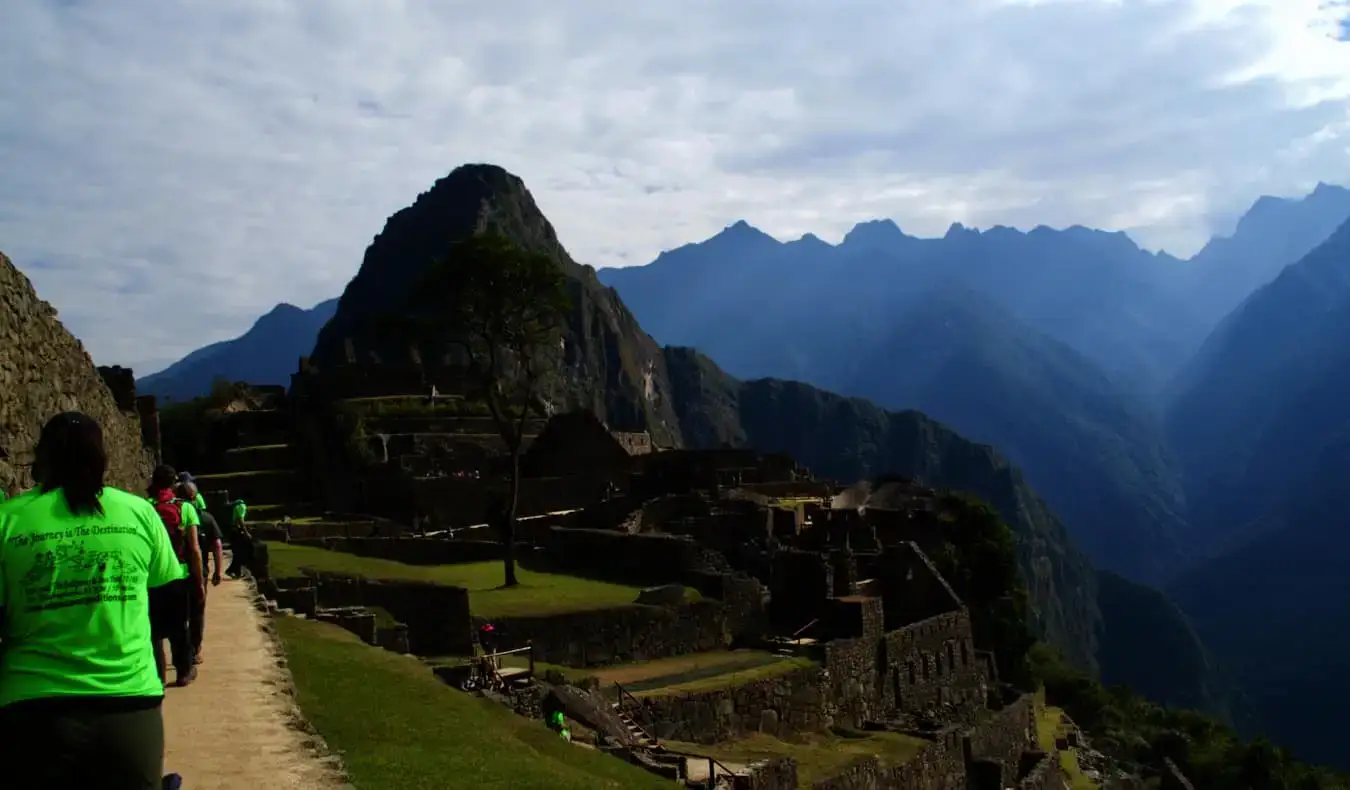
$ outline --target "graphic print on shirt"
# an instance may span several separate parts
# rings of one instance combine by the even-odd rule
[[[136,600],[146,585],[145,573],[125,560],[123,551],[117,548],[104,548],[104,537],[140,534],[141,530],[133,526],[107,525],[88,526],[82,525],[58,531],[32,534],[19,537],[13,543],[33,549],[32,564],[20,579],[21,607],[30,612],[99,604],[103,602]]]

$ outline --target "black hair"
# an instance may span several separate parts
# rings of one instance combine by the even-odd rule
[[[149,493],[153,495],[165,489],[172,489],[176,487],[178,483],[178,474],[172,466],[165,464],[160,464],[153,470],[149,489]]]
[[[43,494],[60,488],[72,513],[89,515],[104,512],[98,498],[102,492],[107,466],[107,458],[100,426],[93,418],[78,412],[65,412],[52,417],[43,427],[35,452],[34,476]]]

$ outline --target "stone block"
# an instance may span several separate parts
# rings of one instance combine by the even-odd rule
[[[667,584],[643,589],[639,594],[636,600],[638,604],[653,606],[671,606],[678,605],[684,601],[685,589],[681,584]]]

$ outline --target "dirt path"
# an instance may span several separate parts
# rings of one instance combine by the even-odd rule
[[[166,738],[165,771],[183,775],[185,790],[250,790],[257,788],[324,790],[347,787],[329,766],[306,746],[307,736],[293,727],[293,704],[282,690],[286,683],[285,671],[277,664],[275,643],[263,629],[263,615],[252,606],[253,589],[247,582],[227,580],[209,591],[202,664],[196,682],[186,688],[168,687],[164,707]]]

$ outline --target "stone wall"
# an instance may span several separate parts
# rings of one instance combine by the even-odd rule
[[[0,253],[0,488],[12,495],[31,486],[30,465],[40,429],[50,417],[67,410],[80,410],[101,423],[109,463],[107,483],[136,493],[145,489],[154,460],[143,445],[139,421],[133,407],[127,412],[122,411],[81,343],[61,325],[54,307],[38,298],[29,280]]]
[[[409,649],[414,653],[425,656],[471,654],[475,635],[469,608],[469,591],[459,587],[412,581],[371,580],[349,575],[320,572],[306,576],[315,589],[317,605],[323,608],[338,608],[360,606],[373,606],[382,608],[407,627]],[[274,580],[281,589],[299,586],[298,580]]]
[[[796,790],[799,786],[796,761],[789,756],[760,761],[751,765],[749,775],[742,779],[738,778],[734,785],[737,790]]]
[[[999,788],[1014,786],[1018,781],[1023,753],[1033,748],[1036,742],[1035,733],[1034,698],[1029,694],[1023,694],[1004,707],[990,714],[968,732],[964,744],[965,759],[968,764],[981,761],[987,764],[997,764],[997,781],[990,781],[990,786]]]
[[[548,547],[552,562],[574,574],[615,581],[649,585],[683,582],[688,573],[705,570],[704,548],[686,537],[655,534],[632,535],[614,531],[553,528]]]
[[[1031,763],[1029,769],[1025,771],[1017,786],[1019,790],[1063,790],[1067,785],[1067,777],[1057,756],[1040,752],[1026,752],[1023,757],[1023,764]]]
[[[836,718],[856,726],[872,722],[927,718],[948,722],[971,723],[985,706],[987,683],[982,664],[974,652],[968,614],[964,610],[936,616],[875,637],[870,635],[832,641],[825,646],[826,664],[830,671],[830,697]]]
[[[112,395],[117,408],[124,413],[136,411],[136,389],[134,373],[131,369],[120,366],[97,366],[97,371]]]
[[[814,790],[967,790],[967,775],[961,752],[960,734],[954,727],[932,735],[932,742],[906,763],[885,767],[876,756],[861,757],[853,761],[836,775],[813,784]]]
[[[697,743],[711,744],[757,732],[778,736],[823,730],[830,724],[822,696],[822,668],[806,667],[775,676],[731,687],[688,693],[674,693],[641,698],[643,710],[635,717],[640,721],[652,722],[657,738]]]
[[[660,658],[725,648],[730,645],[732,636],[727,607],[720,601],[703,600],[671,607],[636,605],[535,617],[506,617],[493,619],[500,646],[510,649],[532,642],[537,661],[580,667],[596,666]]]

